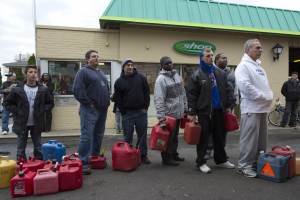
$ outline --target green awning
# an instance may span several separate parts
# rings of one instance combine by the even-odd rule
[[[296,11],[270,8],[243,5],[228,3],[212,2],[201,0],[112,0],[100,20],[100,24],[101,28],[110,28],[118,26],[123,23],[154,25],[183,27],[200,28],[214,29],[234,31],[253,32],[300,36],[300,11]]]

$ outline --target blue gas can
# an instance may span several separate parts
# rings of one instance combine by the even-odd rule
[[[258,175],[260,178],[275,182],[283,182],[287,179],[288,175],[288,166],[289,156],[275,155],[277,154],[269,153],[262,153],[259,157],[257,168]]]
[[[60,143],[55,140],[49,140],[48,142],[42,145],[42,151],[44,160],[55,160],[59,162],[60,163],[62,162],[62,158],[65,154],[66,156],[66,150],[65,146],[61,143]]]

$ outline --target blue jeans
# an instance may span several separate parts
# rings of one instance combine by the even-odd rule
[[[2,117],[2,131],[8,131],[9,133],[9,127],[8,129],[9,122],[9,118],[10,112],[4,107],[6,106],[3,106]]]
[[[91,155],[99,155],[100,153],[102,141],[104,135],[106,118],[107,116],[107,110],[99,111],[92,107],[84,105],[80,105],[80,120],[81,132],[80,141],[78,149],[79,157],[83,163],[83,167],[88,165],[89,157]]]
[[[147,116],[147,112],[145,111],[139,110],[136,110],[132,111],[126,111],[126,114],[122,115],[122,123],[125,141],[129,143],[130,144],[132,144],[134,129],[134,127],[136,131],[139,144],[138,145],[141,151],[141,155],[142,157],[147,156],[147,125],[148,121]]]

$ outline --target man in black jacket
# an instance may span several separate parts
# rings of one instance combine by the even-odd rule
[[[43,156],[41,152],[41,133],[43,129],[43,125],[44,113],[52,109],[54,104],[53,99],[46,87],[38,84],[37,79],[37,66],[27,66],[25,70],[26,77],[26,81],[24,85],[20,85],[13,88],[5,100],[4,104],[13,114],[14,122],[13,126],[13,130],[17,135],[17,160],[26,160],[26,156],[25,152],[28,136],[29,130],[34,147],[34,157],[42,160]]]
[[[286,100],[285,112],[282,119],[280,126],[283,127],[285,127],[289,120],[289,126],[291,127],[295,127],[296,125],[296,121],[298,104],[300,99],[300,83],[298,77],[298,72],[292,72],[291,77],[290,79],[283,84],[281,91],[282,95],[285,96]]]
[[[135,127],[137,134],[139,146],[141,150],[141,155],[142,163],[146,164],[150,164],[150,161],[147,156],[147,111],[149,106],[150,100],[150,95],[149,86],[146,78],[141,74],[134,68],[132,59],[125,59],[122,64],[122,71],[121,75],[117,80],[114,85],[115,95],[115,104],[119,109],[122,115],[122,124],[125,140],[127,142],[131,144],[132,143],[134,128]]]
[[[209,138],[211,134],[213,138],[214,156],[215,163],[220,167],[227,168],[234,168],[234,165],[227,160],[227,155],[225,151],[225,136],[226,134],[224,124],[224,112],[233,105],[234,101],[235,100],[231,99],[233,90],[228,85],[225,72],[213,65],[213,51],[209,48],[205,48],[200,55],[200,65],[193,73],[187,86],[188,108],[189,108],[188,115],[189,118],[194,121],[198,121],[202,127],[201,137],[198,145],[197,146],[197,158],[196,163],[202,173],[210,173],[211,169],[206,164],[206,159],[205,157],[209,142]]]

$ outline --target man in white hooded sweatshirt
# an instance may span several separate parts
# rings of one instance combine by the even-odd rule
[[[261,66],[261,62],[259,59],[262,53],[262,47],[260,41],[257,39],[250,39],[245,42],[244,49],[245,54],[242,58],[240,63],[236,69],[235,73],[236,83],[241,96],[241,101],[240,105],[241,109],[240,142],[240,152],[238,164],[238,173],[250,178],[253,178],[257,176],[256,168],[256,164],[260,151],[266,151],[267,141],[267,113],[270,112],[273,97],[273,93],[269,85],[266,72]]]

